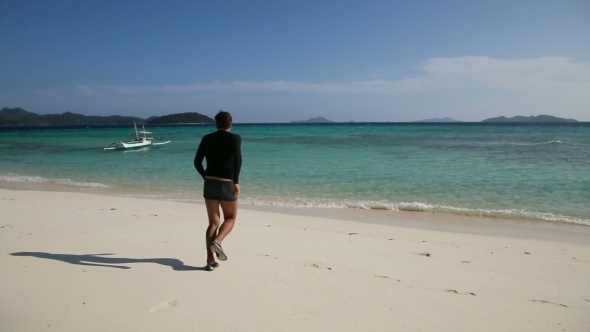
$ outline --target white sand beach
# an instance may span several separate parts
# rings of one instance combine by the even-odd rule
[[[378,211],[325,211],[315,216],[308,211],[299,215],[287,210],[260,211],[243,206],[238,214],[237,225],[224,244],[229,259],[213,272],[205,272],[204,232],[207,224],[204,204],[187,203],[69,192],[0,189],[0,331],[372,331],[590,331],[590,235],[585,226],[564,229],[542,225],[526,227],[506,221],[487,221],[426,213],[382,213]],[[372,215],[379,216],[377,223],[353,221]],[[351,218],[337,217],[347,213]]]

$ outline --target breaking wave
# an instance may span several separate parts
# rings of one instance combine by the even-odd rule
[[[76,187],[104,188],[108,188],[108,186],[104,184],[95,182],[79,182],[73,181],[69,179],[51,179],[35,176],[26,176],[4,175],[0,175],[0,181],[7,182],[32,183],[45,183],[61,185]]]
[[[529,143],[509,143],[510,145],[527,146],[548,145],[546,144],[562,144],[562,141],[556,140],[552,140],[550,141],[545,142]]]
[[[539,212],[516,209],[497,209],[467,208],[457,207],[446,205],[436,205],[420,202],[400,202],[396,203],[378,202],[345,202],[339,203],[308,200],[278,201],[271,200],[245,199],[245,203],[255,205],[295,207],[310,208],[341,208],[364,209],[415,212],[434,212],[477,217],[484,217],[508,219],[522,219],[557,222],[564,222],[585,225],[590,225],[590,219],[585,219],[564,215],[545,212]]]

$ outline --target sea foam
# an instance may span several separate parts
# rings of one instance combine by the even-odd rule
[[[106,188],[110,186],[101,183],[93,182],[78,182],[68,179],[51,179],[35,176],[27,176],[5,175],[0,175],[0,181],[8,182],[31,183],[48,183],[76,187]]]
[[[590,225],[590,219],[583,219],[559,214],[513,209],[493,209],[456,207],[447,205],[438,205],[421,202],[401,202],[395,203],[366,201],[368,202],[337,202],[317,201],[305,199],[286,200],[282,201],[274,200],[246,199],[245,203],[254,205],[271,206],[297,207],[302,208],[339,208],[364,209],[415,212],[434,212],[467,216],[509,219],[523,219],[543,221],[564,222],[585,225]]]

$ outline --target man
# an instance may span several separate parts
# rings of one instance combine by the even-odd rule
[[[215,255],[222,261],[226,260],[227,256],[221,246],[224,240],[234,227],[238,206],[237,199],[240,193],[239,178],[242,163],[241,148],[241,137],[236,134],[230,133],[233,121],[230,113],[221,111],[215,117],[217,131],[206,135],[202,139],[196,153],[194,165],[197,170],[204,180],[203,196],[205,200],[209,223],[206,233],[207,257],[206,270],[212,271],[219,266],[215,259]],[[220,215],[219,206],[223,212],[224,222],[220,226]],[[205,170],[202,164],[203,159],[206,159],[207,169]]]

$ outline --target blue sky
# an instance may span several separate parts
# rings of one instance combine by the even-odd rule
[[[586,0],[558,1],[370,1],[150,1],[59,1],[17,1],[1,0],[0,8],[0,107],[21,107],[37,113],[58,113],[69,111],[90,115],[124,114],[143,117],[193,111],[213,116],[219,108],[233,113],[236,122],[284,122],[321,116],[337,121],[407,121],[447,116],[466,121],[479,121],[488,117],[547,114],[590,121],[590,2]]]

